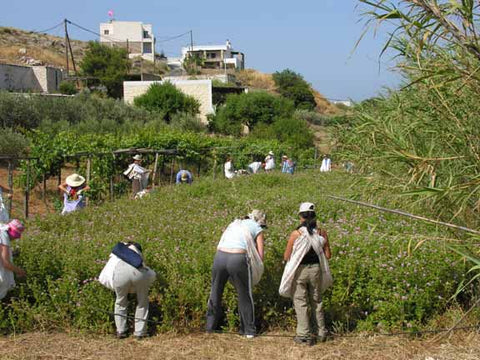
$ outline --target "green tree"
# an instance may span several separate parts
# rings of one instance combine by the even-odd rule
[[[134,99],[134,105],[145,109],[151,112],[156,112],[161,113],[165,121],[169,122],[176,113],[184,113],[194,115],[199,114],[200,105],[198,101],[191,96],[186,95],[169,82],[162,83],[164,84],[155,83],[151,85],[146,93]]]
[[[237,135],[241,133],[245,125],[251,130],[258,124],[272,124],[278,119],[284,117],[292,117],[294,110],[294,105],[290,100],[261,91],[248,93],[238,94],[228,96],[225,105],[220,108],[217,113],[211,120],[210,125],[212,130],[227,134]]]
[[[88,46],[85,56],[80,64],[80,68],[83,75],[95,78],[95,83],[100,84],[106,87],[107,93],[110,97],[119,98],[123,97],[123,82],[126,78],[131,65],[127,51],[122,48],[116,48],[107,46],[91,41]]]
[[[272,75],[274,81],[280,94],[285,97],[293,101],[295,105],[298,109],[309,110],[315,109],[316,105],[315,99],[309,84],[305,81],[301,75],[289,69],[286,69],[281,72],[277,72]]]

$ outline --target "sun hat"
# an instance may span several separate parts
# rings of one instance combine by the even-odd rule
[[[263,211],[255,209],[249,214],[248,213],[248,218],[258,223],[260,226],[265,227],[266,227],[266,215]]]
[[[79,175],[80,174],[72,174],[66,178],[66,184],[70,186],[71,187],[76,187],[80,186],[85,182],[85,178],[84,177]]]
[[[133,155],[133,159],[139,161],[143,160],[142,155],[138,154],[134,156]]]
[[[10,237],[16,239],[20,238],[22,233],[25,229],[25,226],[17,219],[13,219],[7,224],[8,228],[7,232]]]
[[[289,157],[286,155],[284,155],[281,157],[287,159]]]
[[[299,213],[308,212],[315,212],[315,205],[313,203],[307,202],[303,202],[305,203],[301,203],[299,210]]]
[[[269,151],[268,155],[274,156],[274,155],[273,151]]]

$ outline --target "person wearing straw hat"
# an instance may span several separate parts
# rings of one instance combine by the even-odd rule
[[[264,161],[265,163],[265,171],[268,172],[273,171],[275,168],[275,164],[274,155],[273,151],[270,151],[267,156],[266,156]]]
[[[292,298],[297,320],[295,343],[312,345],[318,340],[322,342],[326,340],[327,331],[325,325],[322,298],[322,292],[332,284],[332,280],[328,262],[331,257],[331,252],[326,231],[317,228],[315,205],[309,202],[305,202],[300,205],[299,212],[300,225],[291,234],[284,253],[284,259],[286,263],[279,290],[280,295]]]
[[[295,162],[290,159],[289,159],[287,155],[283,155],[282,158],[282,173],[286,173],[291,174],[293,175],[295,168]]]
[[[176,175],[176,184],[192,184],[193,180],[193,176],[190,171],[181,169]]]
[[[9,290],[15,286],[14,273],[21,277],[25,277],[26,275],[25,271],[21,268],[13,264],[13,258],[11,246],[11,240],[19,239],[25,228],[23,224],[18,219],[13,219],[7,224],[0,225],[0,299],[4,298]]]
[[[238,219],[232,222],[223,233],[218,245],[212,268],[211,292],[209,297],[206,321],[206,332],[216,332],[223,314],[222,307],[222,296],[226,282],[230,279],[237,292],[240,318],[240,332],[248,338],[253,338],[256,333],[254,307],[252,289],[259,281],[263,272],[264,237],[263,230],[266,226],[266,214],[259,210],[254,210],[243,219]]]
[[[141,192],[147,189],[148,182],[149,178],[150,170],[147,169],[141,166],[143,159],[142,155],[136,154],[133,158],[133,163],[128,166],[127,170],[123,174],[128,177],[128,179],[132,180],[132,198],[136,197],[137,193]]]
[[[63,192],[64,200],[64,206],[61,214],[64,215],[82,208],[85,207],[85,192],[91,189],[87,184],[84,177],[78,174],[74,173],[66,178],[65,183],[61,184],[58,188]]]

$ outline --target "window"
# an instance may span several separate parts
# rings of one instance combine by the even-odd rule
[[[149,31],[145,30],[143,32],[143,38],[149,38],[150,37],[148,32]]]
[[[104,31],[104,35],[109,35],[109,30],[105,29]]]
[[[152,53],[152,43],[148,42],[149,43],[143,43],[143,53],[148,54]]]

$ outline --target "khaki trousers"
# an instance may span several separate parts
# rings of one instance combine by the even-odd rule
[[[297,336],[305,337],[311,334],[320,336],[324,336],[326,332],[320,287],[321,272],[319,263],[310,265],[300,265],[297,270],[295,275],[293,287],[294,294],[293,297],[293,302],[297,318]]]

